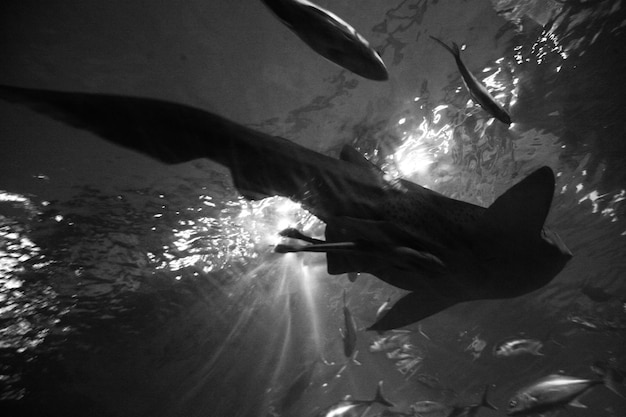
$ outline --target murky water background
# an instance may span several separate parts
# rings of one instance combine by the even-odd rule
[[[539,166],[550,165],[557,174],[557,192],[548,221],[576,256],[549,286],[515,300],[462,303],[407,329],[412,331],[399,337],[405,358],[369,351],[378,334],[359,331],[357,364],[345,362],[341,341],[343,288],[359,328],[368,327],[381,303],[402,293],[366,274],[352,284],[345,276],[327,276],[322,255],[285,256],[272,253],[277,231],[292,224],[321,236],[324,225],[290,201],[277,198],[249,203],[237,194],[225,169],[203,160],[170,168],[18,107],[0,102],[0,379],[2,407],[13,415],[168,416],[307,416],[349,394],[356,398],[371,398],[378,380],[384,380],[385,394],[402,412],[419,399],[465,404],[478,401],[485,385],[493,383],[490,398],[502,410],[513,391],[540,376],[561,371],[568,375],[592,378],[591,363],[605,360],[618,369],[626,367],[626,243],[626,167],[625,15],[623,1],[318,1],[353,24],[379,50],[391,73],[385,84],[365,80],[321,59],[282,25],[258,1],[164,2],[133,1],[4,2],[0,7],[2,61],[0,81],[10,85],[155,97],[195,105],[334,156],[344,144],[351,144],[393,175],[401,175],[452,197],[486,206],[508,187]],[[496,95],[511,106],[514,125],[508,130],[470,102],[451,56],[428,38],[429,34],[466,45],[463,60]],[[626,415],[626,402],[603,388],[596,388],[582,400],[590,408],[571,411],[578,417]],[[498,358],[491,351],[498,342],[518,335],[542,340],[544,355]],[[478,415],[503,415],[483,408]]]

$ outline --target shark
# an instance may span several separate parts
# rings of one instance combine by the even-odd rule
[[[290,29],[303,41],[316,52],[330,61],[352,72],[365,78],[377,81],[386,81],[389,77],[387,69],[382,59],[377,51],[371,47],[370,43],[349,24],[335,14],[307,0],[261,0],[273,12],[278,19]]]
[[[556,276],[573,256],[558,234],[544,225],[551,206],[555,185],[554,173],[547,165],[537,169],[507,190],[486,208],[449,197],[404,179],[389,180],[383,171],[350,146],[343,147],[338,158],[319,153],[284,138],[264,133],[196,107],[150,98],[92,93],[57,91],[0,85],[0,99],[21,105],[74,127],[86,130],[106,140],[141,153],[167,164],[176,164],[202,158],[210,159],[228,168],[238,192],[249,200],[281,195],[298,202],[326,224],[324,240],[310,237],[293,228],[280,231],[285,240],[274,248],[277,253],[314,252],[326,254],[327,272],[332,275],[368,273],[393,286],[408,291],[367,329],[380,332],[410,325],[459,303],[476,300],[514,298],[540,289]]]

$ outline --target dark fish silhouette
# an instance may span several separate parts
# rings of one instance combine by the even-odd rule
[[[112,95],[73,93],[0,86],[0,98],[21,103],[73,126],[88,130],[110,141],[135,150],[167,163],[180,163],[200,158],[209,158],[229,168],[235,185],[244,197],[255,198],[280,195],[299,202],[326,223],[326,241],[309,238],[299,233],[295,237],[305,240],[306,245],[277,245],[277,252],[326,252],[328,272],[334,274],[357,272],[370,273],[392,285],[412,292],[402,298],[369,329],[386,330],[408,325],[463,301],[516,297],[543,287],[561,271],[572,255],[556,234],[543,226],[551,204],[555,185],[553,171],[547,167],[540,168],[508,190],[487,208],[452,199],[408,181],[388,182],[381,171],[352,148],[344,147],[339,160],[320,154],[282,138],[265,134],[196,108],[159,100]]]
[[[489,93],[483,84],[470,72],[461,59],[458,45],[453,42],[451,47],[436,37],[430,35],[430,38],[437,42],[453,55],[465,85],[473,100],[479,104],[482,108],[504,124],[510,125],[512,121],[508,113]]]
[[[343,298],[343,306],[344,322],[345,328],[343,332],[343,341],[344,353],[347,358],[351,358],[354,353],[356,347],[357,339],[357,333],[356,324],[352,315],[347,305],[346,300],[346,292],[344,289]]]
[[[306,0],[262,0],[267,7],[274,12],[277,17],[308,45],[319,54],[338,65],[366,78],[379,81],[383,81],[388,79],[387,69],[379,54],[370,46],[369,42],[350,25],[334,14]]]

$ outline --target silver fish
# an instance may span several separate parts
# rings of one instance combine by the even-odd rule
[[[592,388],[598,385],[604,385],[618,395],[622,396],[617,387],[617,383],[613,371],[609,369],[604,375],[604,379],[584,379],[570,376],[554,374],[544,377],[521,389],[515,393],[508,403],[507,415],[522,415],[535,414],[547,412],[569,405],[586,408],[578,401],[579,397]]]
[[[413,404],[410,407],[414,414],[427,414],[447,410],[451,407],[443,403],[427,400],[423,400],[425,401],[420,401]]]
[[[0,99],[21,103],[70,125],[93,132],[103,138],[170,164],[180,163],[205,157],[229,168],[235,185],[244,197],[255,199],[279,195],[297,201],[326,224],[324,243],[308,243],[304,245],[276,245],[275,252],[321,252],[326,254],[328,273],[336,275],[354,272],[369,273],[393,286],[410,291],[368,329],[379,331],[398,328],[421,320],[458,303],[475,300],[517,297],[543,287],[560,272],[573,255],[556,234],[544,226],[555,189],[555,173],[548,167],[539,168],[505,192],[488,208],[453,199],[405,180],[389,183],[383,172],[352,148],[344,147],[338,159],[323,155],[285,139],[260,132],[199,109],[166,101],[124,96],[53,91],[0,86]]]
[[[540,356],[544,354],[539,351],[543,347],[543,343],[537,340],[531,339],[516,339],[503,342],[495,346],[493,350],[493,355],[497,357],[507,357],[516,356],[524,354],[530,354]]]
[[[453,55],[465,85],[473,100],[479,104],[483,109],[500,121],[508,126],[512,123],[511,118],[507,111],[492,97],[483,84],[478,81],[474,75],[470,72],[461,59],[458,45],[453,42],[451,47],[436,37],[430,35],[430,38],[437,42]]]
[[[388,80],[387,70],[381,56],[370,46],[369,42],[350,25],[333,13],[307,0],[262,0],[265,5],[288,27],[303,41],[319,54],[338,65],[365,78],[380,81]]]
[[[387,400],[382,393],[382,381],[379,381],[375,396],[369,400],[343,400],[323,410],[315,416],[320,417],[353,417],[360,416],[364,410],[370,407],[375,403],[378,403],[388,407],[392,407],[395,405]]]

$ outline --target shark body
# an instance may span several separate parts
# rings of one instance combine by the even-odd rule
[[[328,272],[334,274],[362,272],[369,273],[394,286],[411,291],[380,317],[369,329],[381,331],[409,325],[463,301],[517,297],[544,286],[560,272],[572,255],[557,234],[543,226],[554,194],[555,178],[549,167],[540,168],[505,192],[488,209],[453,199],[405,180],[389,183],[384,177],[384,173],[352,148],[344,147],[338,160],[316,152],[285,139],[259,132],[200,109],[161,100],[123,96],[65,92],[0,86],[0,99],[20,103],[72,126],[90,131],[107,140],[135,150],[168,164],[180,163],[200,158],[208,158],[229,168],[235,185],[242,195],[251,199],[280,195],[298,202],[326,223],[326,240],[309,238],[292,229],[283,231],[283,235],[305,243],[278,245],[277,252],[326,252]]]
[[[368,41],[349,24],[333,13],[307,0],[261,0],[265,5],[288,27],[303,41],[319,54],[332,62],[365,78],[378,81],[388,80],[388,74],[385,64],[380,56],[370,45]]]

